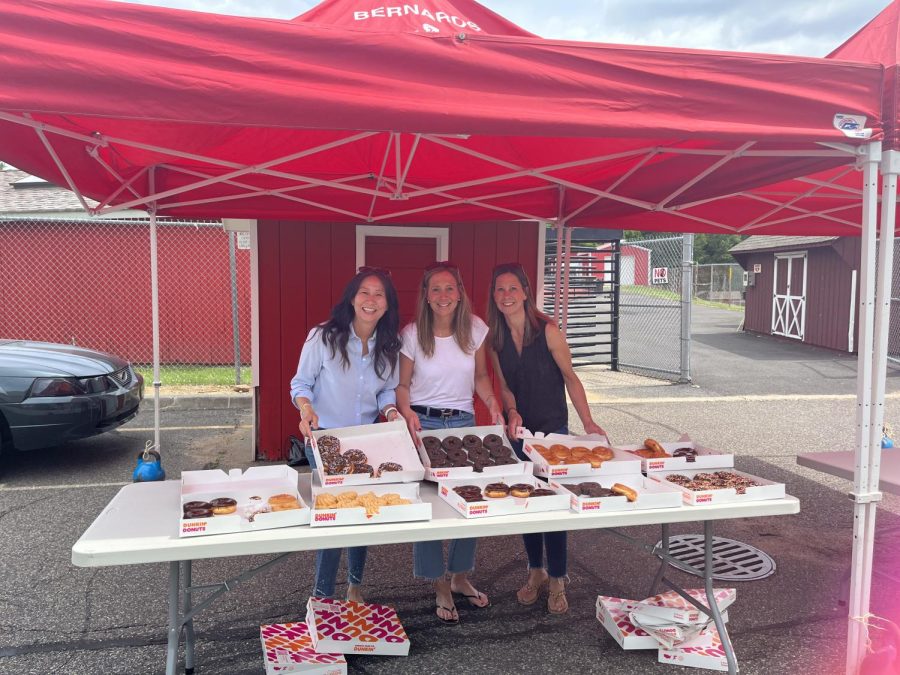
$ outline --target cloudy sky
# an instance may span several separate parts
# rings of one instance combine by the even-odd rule
[[[483,0],[483,4],[531,32],[549,38],[794,54],[810,56],[824,56],[862,26],[888,4],[887,0],[557,0]],[[233,15],[291,18],[318,4],[315,0],[127,0],[134,2]],[[359,0],[359,8],[398,4],[388,0]],[[423,4],[437,6],[440,0],[426,0]]]

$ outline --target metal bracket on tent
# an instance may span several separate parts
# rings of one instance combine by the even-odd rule
[[[883,493],[879,491],[875,491],[877,492],[861,493],[849,492],[848,497],[856,503],[870,503],[882,501],[883,497]]]

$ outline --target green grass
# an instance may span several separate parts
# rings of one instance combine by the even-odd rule
[[[622,292],[634,295],[638,295],[676,302],[680,302],[681,299],[680,294],[657,287],[638,285],[621,286]],[[701,306],[728,310],[738,312],[743,312],[744,307],[740,305],[732,305],[727,303],[705,300],[695,297],[693,299],[694,304]]]
[[[223,386],[230,386],[235,384],[235,370],[233,366],[201,366],[179,365],[161,365],[160,370],[160,380],[163,386],[168,385]],[[138,365],[134,368],[145,378],[145,386],[151,387],[153,379],[153,368],[149,365]],[[250,385],[252,375],[250,366],[241,366],[241,384]]]

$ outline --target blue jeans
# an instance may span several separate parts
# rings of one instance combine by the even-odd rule
[[[315,580],[312,595],[315,597],[330,598],[334,597],[337,573],[341,557],[342,549],[317,550],[315,569]],[[367,555],[367,547],[347,547],[348,583],[357,585],[361,584]],[[315,471],[317,467],[313,453],[309,452],[308,457],[311,470]]]
[[[546,552],[546,567],[548,574],[551,578],[562,578],[567,576],[567,533],[563,532],[531,533],[522,535],[527,556],[529,569],[545,569],[544,556]],[[522,450],[523,440],[512,441],[514,450],[519,458],[526,462],[530,460]],[[567,425],[553,433],[569,434]]]
[[[442,578],[447,571],[453,574],[471,571],[474,566],[475,552],[477,541],[474,537],[449,541],[447,560],[445,567],[443,552],[443,542],[439,541],[418,542],[413,545],[414,563],[414,575],[432,580]],[[423,431],[439,429],[469,427],[474,425],[474,414],[464,413],[450,418],[433,418],[417,413]]]

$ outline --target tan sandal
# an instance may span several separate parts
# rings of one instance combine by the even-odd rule
[[[524,606],[529,606],[535,604],[539,596],[541,588],[548,583],[549,578],[545,571],[544,575],[538,584],[533,586],[531,583],[527,582],[521,587],[517,593],[517,599],[518,603]]]
[[[556,591],[549,591],[547,606],[549,613],[554,614],[564,614],[569,610],[569,606],[565,592],[565,583],[563,583],[562,590]]]

